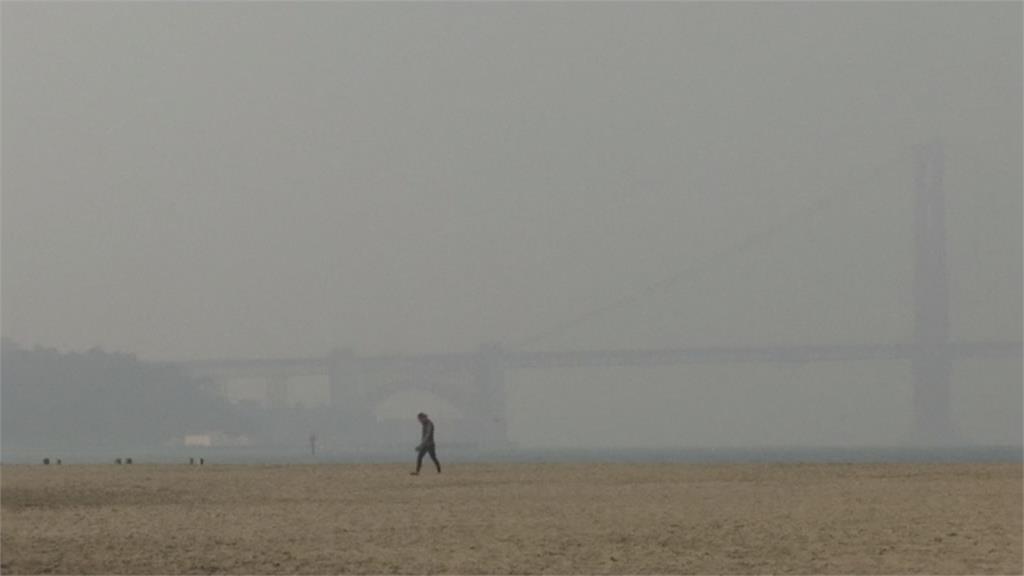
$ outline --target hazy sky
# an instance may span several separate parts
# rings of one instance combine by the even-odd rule
[[[511,346],[540,334],[533,348],[907,341],[913,336],[913,160],[915,146],[939,138],[945,149],[952,330],[958,340],[1020,340],[1022,321],[1022,5],[1018,3],[398,3],[2,3],[2,333],[25,343],[80,349],[97,346],[155,358],[317,356],[338,345],[363,353],[471,350],[490,340]],[[561,324],[635,293],[642,297],[559,332]],[[788,216],[814,204],[821,209],[787,221]],[[759,239],[745,250],[732,250],[752,236]]]

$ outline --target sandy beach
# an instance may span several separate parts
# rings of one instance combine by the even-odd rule
[[[303,573],[699,573],[1022,574],[1022,465],[1004,464],[453,464],[440,475],[408,476],[408,466],[335,464],[263,466],[112,465],[2,466],[2,569],[3,573],[137,574],[218,573],[284,574]]]

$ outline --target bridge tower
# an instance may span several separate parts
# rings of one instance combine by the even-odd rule
[[[921,147],[917,152],[915,176],[915,262],[914,285],[915,313],[915,341],[912,360],[914,409],[917,441],[929,445],[948,444],[955,440],[955,432],[951,415],[950,394],[952,363],[950,355],[948,274],[946,258],[946,246],[945,197],[943,187],[943,150],[940,142],[935,141]]]
[[[279,445],[287,443],[288,417],[288,387],[289,379],[287,374],[271,370],[264,378],[266,389],[267,406],[269,411],[269,437],[272,444]]]
[[[372,420],[371,407],[367,399],[365,378],[361,371],[358,360],[353,349],[333,349],[328,359],[327,373],[329,386],[329,405],[334,409],[336,420],[330,433],[334,442],[340,446],[364,445],[370,433],[367,428]]]
[[[474,409],[477,414],[474,417],[481,433],[480,446],[486,449],[502,449],[508,444],[505,398],[505,375],[507,368],[506,358],[500,346],[496,344],[485,344],[479,348],[475,356],[474,369],[474,383],[477,394],[478,402]]]
[[[270,410],[279,412],[287,409],[288,405],[288,379],[287,375],[281,374],[270,374],[265,379],[267,406]]]
[[[359,396],[359,382],[356,376],[355,355],[351,349],[333,349],[329,357],[327,372],[329,388],[329,406],[340,409],[353,400],[353,396]]]

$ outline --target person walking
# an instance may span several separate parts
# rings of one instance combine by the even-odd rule
[[[436,447],[434,437],[434,424],[425,413],[421,412],[417,416],[422,426],[421,442],[416,448],[418,454],[417,459],[416,470],[410,475],[419,475],[423,459],[426,454],[429,454],[435,465],[438,473],[441,473],[441,466],[436,455]]]

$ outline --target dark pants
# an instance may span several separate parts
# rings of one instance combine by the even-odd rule
[[[419,449],[417,459],[416,471],[419,472],[421,468],[424,455],[429,454],[435,465],[439,474],[441,471],[441,466],[437,458],[435,445],[431,444],[432,445],[425,446]]]

